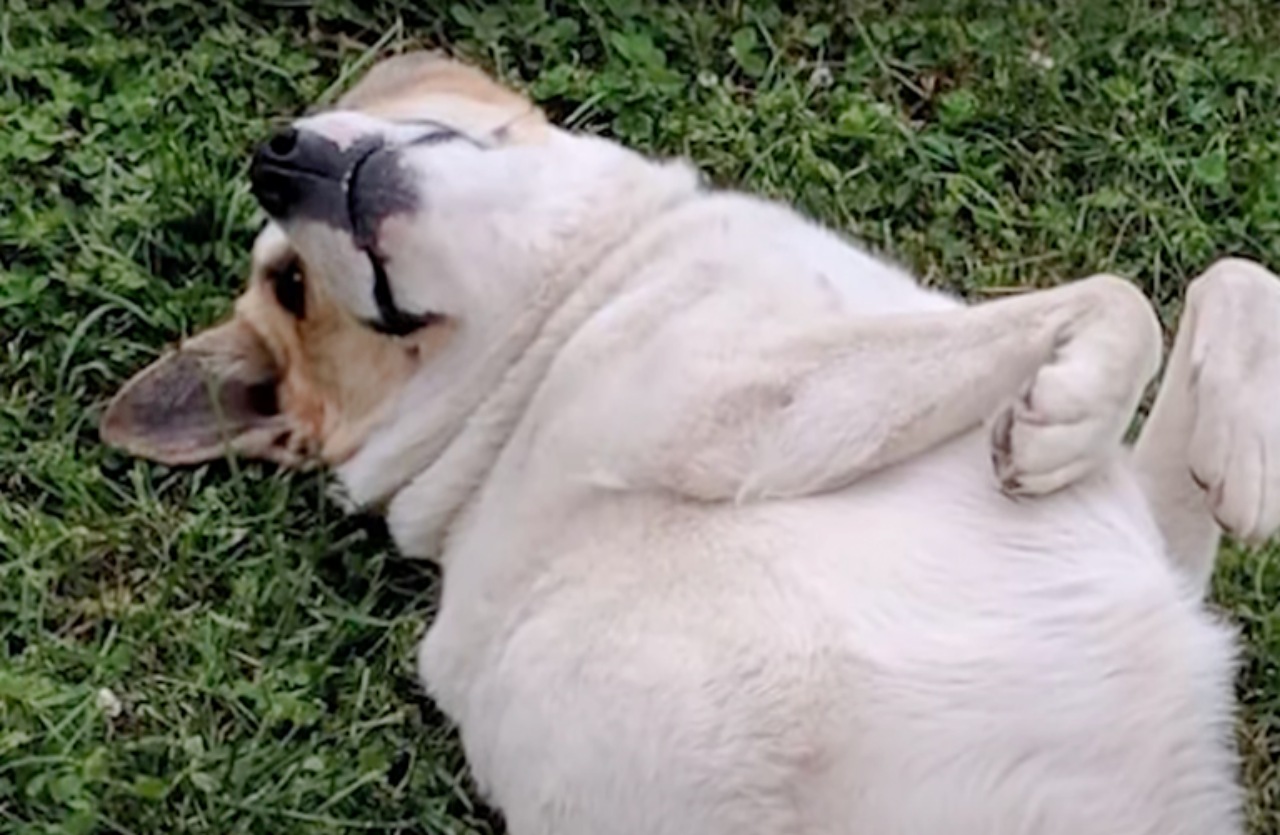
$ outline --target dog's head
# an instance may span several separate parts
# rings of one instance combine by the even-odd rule
[[[418,52],[380,63],[332,109],[302,118],[261,145],[250,169],[254,194],[271,219],[254,244],[250,282],[230,320],[187,341],[130,380],[111,403],[101,425],[105,441],[138,455],[173,464],[197,463],[233,451],[290,465],[314,459],[336,466],[358,503],[382,500],[431,464],[536,337],[541,324],[591,265],[589,256],[671,196],[694,188],[688,171],[653,164],[610,142],[557,130],[531,102],[463,64]]]

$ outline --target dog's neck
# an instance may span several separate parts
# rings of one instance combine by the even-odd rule
[[[504,356],[493,384],[484,388],[477,403],[457,404],[452,426],[432,427],[430,432],[377,436],[338,472],[348,495],[357,506],[383,505],[391,534],[404,555],[418,557],[439,557],[443,540],[453,522],[476,495],[561,348],[636,268],[624,255],[634,241],[700,192],[697,174],[683,163],[657,164],[630,154],[606,194],[597,194],[598,205],[623,207],[622,212],[600,212],[596,221],[585,225],[572,246],[573,257],[558,266],[502,340]],[[400,417],[398,423],[413,419],[411,413]]]

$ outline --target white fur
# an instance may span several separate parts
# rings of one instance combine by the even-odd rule
[[[1280,420],[1266,404],[1280,386],[1280,282],[1257,266],[1226,261],[1197,283],[1154,418],[1132,458],[1119,439],[1159,358],[1159,332],[1147,303],[1129,284],[1105,276],[970,308],[918,285],[906,274],[783,208],[742,196],[702,191],[687,168],[648,161],[606,141],[554,132],[546,145],[479,150],[463,144],[415,150],[405,158],[430,208],[386,223],[381,241],[397,296],[454,318],[461,337],[405,391],[394,417],[339,474],[360,503],[386,502],[395,540],[409,554],[440,554],[446,571],[442,603],[418,657],[423,682],[460,729],[473,774],[518,835],[853,833],[863,835],[1195,835],[1241,832],[1232,731],[1233,637],[1200,603],[1217,539],[1210,512],[1242,534],[1266,536],[1280,523]],[[356,260],[327,257],[344,246],[331,229],[290,228],[310,274],[365,295],[370,277]]]

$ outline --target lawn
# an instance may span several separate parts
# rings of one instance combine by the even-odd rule
[[[1269,0],[1039,4],[918,0],[846,3],[659,4],[630,0],[477,4],[382,0],[372,3],[3,0],[0,20],[0,832],[500,832],[500,823],[473,797],[455,738],[414,682],[413,644],[431,615],[439,577],[431,565],[399,559],[375,522],[342,519],[320,474],[288,475],[235,461],[181,472],[129,459],[97,444],[96,417],[110,392],[166,345],[225,314],[247,268],[247,249],[260,219],[247,188],[248,151],[275,123],[333,95],[380,51],[444,44],[528,90],[557,119],[652,151],[693,157],[715,181],[782,198],[908,263],[929,280],[973,297],[1110,270],[1135,278],[1157,299],[1172,324],[1184,284],[1219,254],[1246,254],[1280,267],[1280,23]],[[1253,833],[1280,833],[1280,550],[1223,551],[1213,599],[1245,634],[1239,732]]]

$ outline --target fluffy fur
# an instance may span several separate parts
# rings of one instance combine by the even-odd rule
[[[459,727],[474,777],[517,835],[853,834],[858,835],[1195,835],[1241,832],[1232,737],[1233,635],[1201,605],[1220,530],[1265,538],[1280,524],[1280,420],[1266,402],[1280,387],[1280,281],[1254,263],[1224,260],[1195,281],[1153,414],[1133,451],[1120,440],[1160,356],[1160,333],[1149,305],[1129,283],[1104,276],[972,307],[921,287],[906,273],[781,206],[704,188],[686,165],[649,160],[608,141],[538,125],[513,138],[485,111],[494,142],[409,145],[407,117],[450,120],[452,105],[393,74],[377,95],[404,94],[389,118],[347,108],[306,118],[298,126],[347,143],[373,133],[390,138],[406,181],[424,197],[421,210],[384,219],[377,238],[397,300],[440,316],[450,329],[429,354],[386,336],[416,359],[337,475],[355,504],[385,508],[398,546],[407,554],[438,556],[446,572],[441,607],[418,652],[423,684]],[[312,221],[279,218],[288,245],[304,264],[310,293],[342,303],[355,321],[371,316],[371,268],[347,233]],[[490,96],[515,119],[529,119],[526,106]]]

